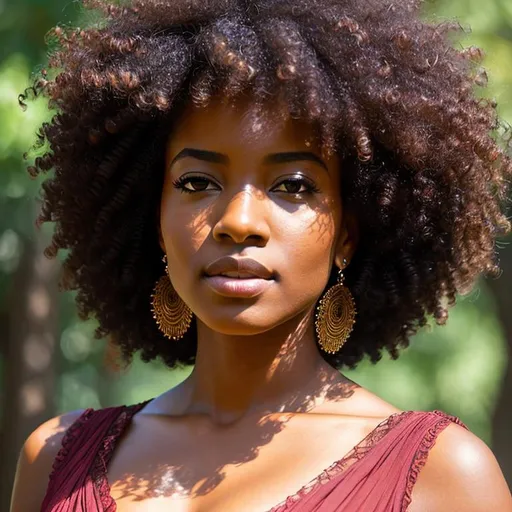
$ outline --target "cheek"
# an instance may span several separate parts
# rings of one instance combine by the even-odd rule
[[[336,227],[333,216],[330,212],[322,213],[318,213],[310,210],[307,214],[300,216],[294,230],[294,237],[296,240],[297,250],[306,252],[311,251],[315,252],[318,251],[323,253],[328,248],[332,246],[335,235]]]
[[[161,216],[160,221],[161,223],[162,235],[168,256],[170,273],[173,277],[183,275],[182,269],[190,268],[195,256],[204,243],[211,231],[211,227],[207,221],[207,216],[199,211],[191,213],[191,209],[179,201],[173,201],[170,199],[162,202]]]
[[[312,293],[320,293],[325,285],[330,274],[334,255],[333,247],[336,230],[336,226],[333,215],[329,212],[321,214],[311,211],[299,217],[293,222],[287,221],[285,229],[280,230],[281,243],[285,252],[286,261],[283,267],[288,283],[295,288],[303,288],[305,284],[310,287]]]

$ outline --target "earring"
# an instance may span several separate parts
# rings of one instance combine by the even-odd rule
[[[165,264],[165,275],[158,280],[151,295],[152,299],[152,308],[153,316],[160,330],[167,338],[177,340],[182,338],[190,326],[192,318],[192,312],[179,296],[172,285],[168,273],[168,266],[165,254],[162,260]]]
[[[356,311],[353,297],[348,288],[343,285],[344,277],[341,268],[338,274],[338,282],[328,290],[319,302],[315,323],[320,347],[327,353],[333,354],[339,351],[348,338],[352,331],[355,320]]]

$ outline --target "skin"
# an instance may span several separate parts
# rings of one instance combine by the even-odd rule
[[[357,248],[357,223],[343,208],[339,191],[341,168],[336,155],[322,155],[310,126],[295,120],[280,120],[275,106],[268,106],[264,117],[255,123],[248,108],[250,103],[225,104],[219,101],[206,108],[189,106],[169,138],[160,214],[160,243],[169,263],[169,274],[174,287],[198,318],[198,358],[190,378],[156,398],[138,413],[117,447],[107,472],[118,512],[155,511],[263,512],[284,500],[345,454],[388,416],[401,410],[367,391],[324,362],[315,344],[313,312],[333,266],[341,268]],[[440,434],[414,488],[410,512],[512,510],[512,498],[493,453],[478,437],[453,423]],[[20,456],[11,510],[29,512],[38,510],[46,488],[48,475],[65,431],[79,413],[75,412],[52,419],[37,429],[27,440]],[[276,282],[258,297],[250,299],[223,298],[210,289],[201,274],[206,264],[223,255],[249,256],[263,263],[277,274]],[[206,191],[187,194],[174,187],[173,181],[192,174],[213,180]],[[269,154],[287,152],[313,152],[325,165],[307,160],[276,164],[265,163]],[[283,181],[299,174],[314,182],[320,191],[301,195],[290,193]],[[175,159],[185,147],[223,154],[230,161],[221,164],[190,157]]]
[[[161,207],[161,245],[168,258],[169,272],[174,288],[198,318],[198,350],[194,372],[183,386],[184,410],[211,416],[213,422],[224,424],[239,420],[250,411],[273,411],[288,407],[289,397],[298,395],[306,382],[318,379],[319,372],[324,372],[327,380],[341,381],[337,371],[325,364],[315,345],[312,314],[333,266],[342,267],[343,258],[349,260],[355,248],[355,232],[350,234],[342,214],[339,161],[336,155],[323,160],[308,125],[269,118],[255,124],[245,104],[223,105],[220,101],[206,109],[189,108],[170,139],[167,150],[168,170],[165,175]],[[204,268],[215,259],[228,255],[253,257],[278,275],[273,285],[261,295],[252,299],[224,297],[211,290],[201,275]],[[309,161],[294,161],[287,163],[265,164],[268,155],[289,152],[313,152],[325,165]],[[207,150],[229,157],[229,164],[215,164],[191,157],[174,160],[184,148]],[[196,176],[210,180],[207,191],[186,194],[172,185],[175,179]],[[306,185],[297,186],[285,180],[301,175],[314,183],[321,192],[294,194],[287,190],[306,190]],[[315,269],[315,278],[311,279],[311,269]],[[204,182],[194,186],[205,188]]]

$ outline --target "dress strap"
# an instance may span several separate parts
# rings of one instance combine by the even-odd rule
[[[72,510],[76,512],[102,512],[110,509],[100,508],[97,497],[102,504],[108,500],[101,498],[101,488],[97,487],[91,475],[94,474],[98,482],[102,482],[99,472],[106,473],[106,464],[110,458],[114,446],[117,439],[122,433],[135,413],[143,407],[147,402],[135,405],[114,407],[96,410],[88,407],[67,430],[61,442],[61,447],[53,463],[46,494],[42,503],[41,512],[64,512]],[[102,479],[106,481],[105,473]],[[115,510],[115,505],[110,510]]]
[[[412,500],[412,492],[421,470],[424,466],[428,458],[429,453],[434,445],[437,438],[442,431],[450,424],[454,423],[468,430],[470,429],[456,416],[452,415],[440,410],[435,410],[426,414],[437,416],[437,421],[430,425],[425,434],[421,439],[420,443],[413,457],[407,479],[406,487],[403,498],[401,511],[405,512]]]
[[[111,495],[111,491],[107,476],[107,471],[109,463],[113,455],[116,445],[129,425],[134,415],[142,409],[151,400],[148,400],[141,403],[130,406],[123,407],[120,413],[112,423],[108,431],[102,440],[90,470],[90,476],[98,492],[102,507],[103,512],[116,512],[116,507],[115,502]]]
[[[329,512],[335,510],[383,512],[405,512],[411,501],[411,494],[420,470],[426,461],[428,453],[434,444],[436,437],[452,422],[467,428],[458,418],[439,410],[431,411],[415,411],[411,410],[393,414],[380,424],[347,455],[309,484],[269,511],[272,512]]]
[[[69,456],[71,448],[74,444],[85,424],[90,418],[94,412],[94,408],[87,408],[82,413],[71,425],[66,431],[61,442],[61,447],[56,456],[53,462],[52,469],[49,478],[50,482],[54,479],[57,474],[62,471],[64,465]]]

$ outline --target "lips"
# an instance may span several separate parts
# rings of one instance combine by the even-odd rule
[[[273,272],[269,270],[266,266],[255,260],[250,258],[236,258],[232,256],[225,256],[216,260],[207,266],[205,270],[205,274],[210,277],[217,276],[222,276],[241,279],[259,278],[268,280],[273,278]]]
[[[230,256],[225,256],[216,260],[206,267],[205,272],[205,279],[209,287],[217,294],[224,297],[235,298],[253,298],[261,294],[266,290],[273,286],[275,275],[265,266],[254,259],[246,258],[237,258]]]

